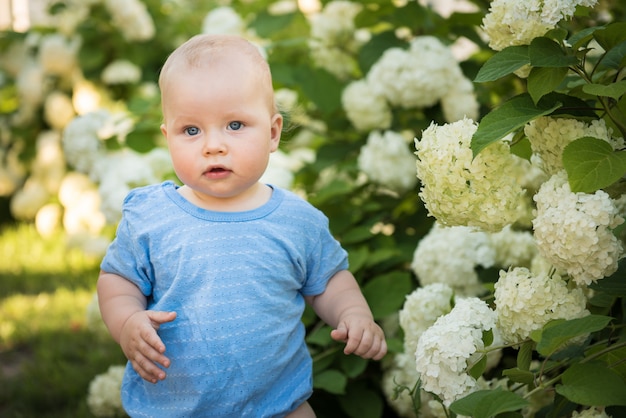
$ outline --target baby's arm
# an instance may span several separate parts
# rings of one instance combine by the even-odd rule
[[[118,275],[101,271],[99,275],[97,286],[99,305],[103,320],[115,341],[119,343],[124,353],[131,363],[136,372],[144,379],[153,383],[165,379],[166,373],[154,363],[157,363],[164,367],[169,367],[170,361],[164,354],[165,346],[156,332],[160,324],[174,320],[176,316],[176,312],[167,312],[146,310],[147,300],[138,287],[131,282]]]
[[[387,347],[383,331],[374,321],[371,311],[353,275],[348,270],[343,270],[334,275],[328,283],[326,289],[322,294],[305,298],[322,320],[335,329],[331,333],[331,337],[336,340],[346,342],[344,353],[348,354],[353,353],[365,358],[381,359],[387,352]]]

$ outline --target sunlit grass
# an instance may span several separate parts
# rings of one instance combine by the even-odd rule
[[[0,417],[92,417],[85,403],[89,384],[95,376],[106,371],[111,364],[124,364],[125,360],[118,346],[100,328],[88,323],[87,308],[92,300],[100,260],[86,255],[76,248],[69,249],[62,233],[49,238],[41,238],[31,225],[22,225],[0,230],[0,337]]]

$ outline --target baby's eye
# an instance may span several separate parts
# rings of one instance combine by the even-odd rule
[[[186,134],[191,136],[198,135],[200,132],[199,128],[198,128],[194,126],[190,126],[185,128],[184,131]]]
[[[232,130],[238,130],[242,128],[243,127],[243,123],[239,121],[233,121],[229,123],[228,128]]]

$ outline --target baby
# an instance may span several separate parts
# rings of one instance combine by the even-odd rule
[[[305,341],[305,330],[300,318],[307,302],[322,319],[333,328],[331,338],[345,343],[344,353],[379,360],[387,353],[386,341],[348,267],[347,255],[328,229],[328,218],[294,193],[259,182],[268,164],[270,154],[278,148],[284,118],[275,107],[270,67],[254,45],[239,37],[222,35],[196,35],[170,54],[159,76],[164,121],[160,129],[166,138],[175,172],[182,186],[169,181],[132,190],[124,201],[123,214],[116,236],[102,262],[97,287],[102,318],[129,360],[122,386],[122,404],[131,417],[315,417],[307,400],[312,393],[312,362]]]

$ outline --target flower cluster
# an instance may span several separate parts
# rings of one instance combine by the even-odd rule
[[[543,1],[537,0],[522,1],[512,0],[495,0],[490,3],[489,13],[483,19],[483,28],[489,40],[489,46],[494,50],[499,51],[509,46],[516,45],[528,45],[534,38],[542,36],[555,27],[560,20],[570,18],[574,13],[577,6],[585,6],[590,7],[596,4],[598,0],[547,0]]]
[[[581,288],[569,289],[565,280],[555,274],[534,274],[525,267],[517,267],[507,271],[500,271],[499,281],[495,285],[495,300],[498,328],[504,341],[513,344],[521,342],[530,336],[531,332],[542,328],[546,323],[556,319],[573,319],[582,317],[590,314],[586,307],[586,298]]]
[[[514,222],[524,214],[524,191],[518,183],[515,173],[511,173],[511,167],[515,165],[507,143],[502,141],[491,144],[474,158],[470,147],[472,137],[478,126],[470,119],[465,118],[456,122],[439,126],[434,123],[423,132],[422,139],[415,141],[417,152],[417,175],[422,183],[420,195],[431,215],[444,225],[453,226],[458,225],[479,227],[486,231],[495,232]]]
[[[624,222],[613,201],[606,192],[599,190],[592,194],[571,192],[566,173],[564,169],[547,180],[535,195],[534,199],[537,205],[537,215],[533,221],[534,235],[540,253],[555,266],[564,270],[580,285],[587,285],[617,271],[617,263],[623,252],[622,244],[611,231]]]
[[[414,353],[416,349],[418,340],[424,331],[434,324],[439,317],[450,312],[452,306],[454,293],[452,288],[446,284],[442,283],[433,283],[416,289],[411,294],[407,295],[405,302],[399,313],[399,323],[404,333],[404,347],[406,353]]]
[[[407,142],[402,134],[391,131],[379,132],[381,131],[372,131],[369,135],[366,144],[362,146],[357,161],[358,167],[362,172],[366,173],[370,180],[376,183],[395,191],[402,192],[409,190],[416,184],[417,180],[415,176],[415,159],[413,154],[409,148]]]
[[[111,15],[113,24],[119,29],[121,33],[127,41],[145,41],[154,37],[156,30],[154,22],[145,5],[141,0],[102,0],[105,6]]]
[[[488,268],[494,265],[496,254],[488,234],[470,227],[462,226],[445,227],[435,222],[429,232],[421,239],[416,248],[411,266],[422,286],[434,283],[444,283],[452,288],[459,295],[474,296],[481,294],[484,290],[475,270],[477,266]]]
[[[359,131],[367,131],[377,129],[386,129],[391,126],[392,118],[392,112],[383,94],[377,93],[371,88],[366,79],[361,79],[351,83],[344,88],[341,99],[347,117],[354,127]]]
[[[432,327],[423,332],[418,342],[416,353],[416,367],[421,379],[423,389],[438,396],[446,407],[454,401],[472,392],[476,385],[476,379],[469,375],[468,371],[484,354],[483,331],[492,330],[496,324],[496,313],[490,309],[486,303],[477,298],[456,299],[455,305],[450,313],[438,318]]]
[[[412,39],[408,50],[397,48],[391,48],[385,51],[381,57],[371,68],[367,75],[368,82],[375,92],[383,95],[391,105],[403,108],[427,107],[435,104],[460,84],[464,77],[456,60],[448,47],[444,45],[436,38],[432,36],[422,36]],[[471,87],[466,85],[466,89]]]
[[[114,366],[109,367],[106,373],[98,375],[90,382],[87,400],[87,404],[92,414],[98,417],[113,417],[125,415],[121,402],[120,390],[125,366]]]
[[[315,63],[341,79],[345,79],[356,72],[357,64],[354,54],[367,39],[358,38],[360,33],[366,33],[356,31],[354,24],[354,19],[364,6],[358,3],[349,1],[335,0],[327,3],[321,12],[311,16],[311,36],[309,43],[312,57]]]
[[[564,118],[540,117],[526,124],[524,132],[530,142],[532,151],[538,157],[532,161],[541,167],[547,174],[552,175],[563,169],[562,157],[563,151],[568,144],[581,137],[592,137],[604,140],[610,143],[614,149],[623,148],[623,139],[613,139],[611,129],[607,127],[603,119],[595,120],[588,124],[580,120]]]

